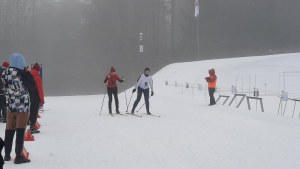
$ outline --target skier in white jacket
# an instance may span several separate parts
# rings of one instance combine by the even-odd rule
[[[151,96],[155,95],[154,94],[153,87],[153,81],[151,76],[150,75],[150,69],[148,68],[146,68],[144,72],[139,78],[135,86],[135,87],[132,92],[134,93],[138,89],[137,98],[133,106],[131,113],[134,114],[135,109],[140,101],[142,96],[143,93],[144,95],[146,106],[147,114],[150,115],[151,115],[150,111],[149,110],[149,86],[151,89]]]

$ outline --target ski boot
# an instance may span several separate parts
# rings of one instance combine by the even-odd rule
[[[147,111],[147,115],[151,115],[150,111],[148,109]]]
[[[30,126],[30,130],[31,134],[37,134],[41,132],[33,126]]]
[[[131,112],[131,114],[134,114],[135,109],[132,109]]]
[[[116,114],[120,114],[119,110],[117,108],[116,113]]]

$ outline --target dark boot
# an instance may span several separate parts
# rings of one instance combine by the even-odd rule
[[[25,129],[16,129],[16,137],[15,152],[17,157],[22,155],[22,153],[24,142],[25,133]],[[22,158],[19,159],[22,160]]]
[[[5,156],[4,161],[9,161],[11,158],[10,154],[11,154],[12,147],[15,131],[16,130],[6,130],[5,133],[5,141],[4,139],[5,145]]]
[[[109,113],[112,114],[111,102],[109,102],[108,104],[109,108],[108,106],[109,110]]]
[[[39,130],[34,127],[36,126],[30,126],[30,130],[31,134],[37,134],[41,132]]]
[[[119,110],[117,108],[116,110],[116,114],[120,114]]]
[[[15,160],[14,163],[17,164],[27,163],[31,161],[29,159],[25,159],[22,155],[17,155]]]
[[[10,161],[11,160],[11,156],[7,156],[5,154],[4,158],[4,161]]]
[[[131,112],[133,115],[135,110],[135,109],[133,108]]]
[[[151,115],[152,114],[148,111],[150,110],[147,110],[147,115]]]

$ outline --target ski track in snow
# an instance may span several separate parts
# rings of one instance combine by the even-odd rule
[[[30,153],[31,164],[14,165],[12,161],[6,163],[4,168],[25,169],[41,168],[46,169],[86,168],[125,169],[195,169],[267,169],[280,169],[284,168],[293,169],[300,168],[300,149],[299,145],[300,139],[300,120],[290,118],[293,104],[289,104],[286,117],[277,116],[278,104],[279,100],[275,97],[264,97],[265,114],[255,110],[255,102],[251,102],[252,110],[248,111],[245,100],[239,109],[235,108],[235,103],[229,108],[230,98],[224,106],[218,104],[208,108],[208,102],[204,100],[204,91],[198,91],[194,88],[194,98],[191,97],[191,89],[184,89],[184,94],[182,98],[182,87],[164,86],[165,79],[171,83],[177,81],[181,83],[189,82],[194,84],[202,83],[207,75],[207,70],[215,67],[218,78],[218,85],[230,88],[236,81],[236,74],[246,74],[250,72],[257,75],[258,86],[263,86],[266,80],[269,85],[269,90],[277,91],[278,85],[278,72],[288,70],[299,71],[300,58],[299,54],[228,59],[174,64],[167,66],[153,76],[155,96],[150,98],[150,106],[152,114],[161,116],[159,119],[145,115],[145,106],[138,114],[144,116],[140,118],[132,116],[109,116],[107,108],[107,96],[104,103],[102,115],[99,115],[102,101],[104,95],[63,97],[47,97],[45,106],[51,110],[41,113],[42,118],[38,120],[41,125],[41,133],[35,135],[35,142],[25,142],[25,147]],[[121,113],[125,114],[126,108],[124,93],[119,93]],[[4,137],[5,124],[0,124],[1,131],[0,136]],[[130,111],[136,96],[134,94],[128,111]],[[300,83],[296,77],[292,83]],[[137,108],[144,103],[143,98]],[[127,94],[131,93],[132,89],[128,89]],[[228,92],[223,94],[232,95]],[[282,68],[277,66],[283,64]],[[12,152],[12,157],[16,156]]]

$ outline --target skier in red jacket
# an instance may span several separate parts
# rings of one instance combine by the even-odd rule
[[[111,103],[112,105],[112,95],[114,95],[116,109],[116,113],[119,114],[120,114],[119,109],[118,92],[117,86],[116,82],[117,80],[122,83],[124,81],[123,77],[122,79],[114,72],[116,72],[115,68],[112,67],[109,74],[105,77],[104,83],[107,83],[107,91],[109,98],[109,104],[108,102],[109,108],[109,113],[112,114]]]
[[[30,94],[31,105],[30,110],[30,118],[29,116],[30,124],[30,130],[32,134],[39,133],[41,132],[39,130],[35,128],[35,124],[37,119],[37,116],[39,108],[39,104],[42,103],[44,106],[45,101],[44,100],[44,95],[43,88],[42,79],[40,76],[39,72],[41,69],[41,67],[36,63],[30,72],[34,79],[36,84],[36,87],[33,89],[29,90]]]

